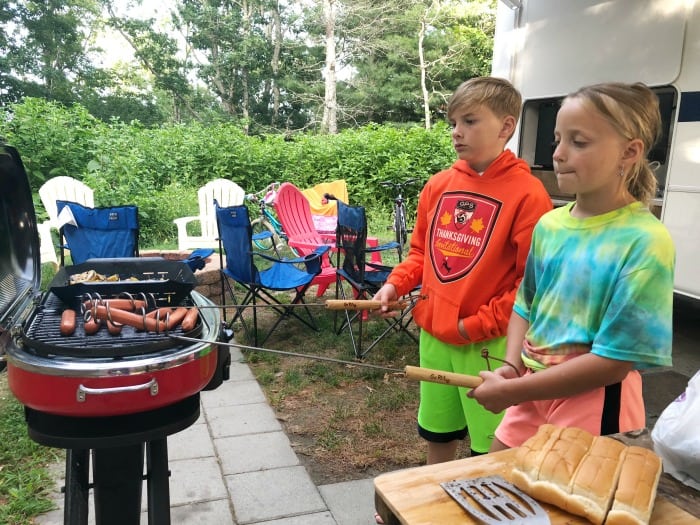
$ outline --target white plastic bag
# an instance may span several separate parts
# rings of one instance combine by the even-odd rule
[[[662,458],[664,471],[685,484],[700,491],[700,424],[700,370],[689,381],[686,390],[663,410],[654,427],[651,434],[655,452]]]

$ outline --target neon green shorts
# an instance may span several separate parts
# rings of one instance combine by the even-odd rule
[[[472,450],[482,453],[488,452],[497,427],[504,413],[494,414],[486,410],[474,400],[467,397],[465,388],[426,382],[420,382],[420,401],[418,413],[419,434],[428,441],[443,443],[470,436]],[[454,345],[442,342],[423,330],[420,334],[420,366],[426,368],[471,375],[477,375],[481,371],[489,369],[486,361],[481,354],[482,348],[488,348],[489,355],[503,359],[506,351],[506,338],[502,337],[482,342],[464,345]],[[501,366],[501,362],[491,361],[491,370]]]

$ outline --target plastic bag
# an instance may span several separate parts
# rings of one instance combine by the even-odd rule
[[[698,423],[700,419],[700,370],[689,381],[685,391],[662,411],[651,433],[655,452],[662,458],[664,471],[685,484],[700,491],[700,427]]]

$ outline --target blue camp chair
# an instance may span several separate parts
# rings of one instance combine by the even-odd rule
[[[373,247],[367,247],[367,221],[365,208],[361,206],[351,206],[338,200],[338,219],[336,233],[336,299],[370,299],[385,283],[393,267],[378,263],[368,259],[368,254],[390,250],[396,250],[399,258],[399,243],[394,241]],[[366,312],[359,312],[348,310],[340,313],[336,312],[334,327],[338,334],[347,329],[349,333],[354,353],[357,358],[362,358],[388,334],[392,332],[404,332],[417,342],[416,336],[407,330],[412,317],[411,313],[414,303],[410,302],[406,308],[401,311],[397,317],[385,320],[388,325],[367,347],[363,347],[364,326],[367,319]]]
[[[97,258],[137,257],[139,253],[139,230],[138,211],[137,207],[131,205],[112,207],[90,208],[74,202],[57,200],[57,207],[58,214],[61,252],[60,263],[63,267],[65,260],[65,249],[70,250],[73,264],[80,264],[88,259]]]
[[[215,200],[215,208],[220,248],[221,270],[222,304],[226,305],[227,293],[236,308],[236,313],[230,322],[229,326],[239,318],[248,333],[248,327],[243,317],[246,306],[252,306],[253,329],[255,345],[263,344],[285,318],[293,317],[315,331],[319,330],[310,311],[307,307],[297,308],[291,305],[305,305],[304,295],[315,277],[321,270],[321,257],[331,248],[327,246],[320,247],[316,252],[305,256],[289,259],[282,259],[258,252],[253,250],[253,235],[248,210],[245,205],[222,207]],[[259,342],[258,336],[258,319],[256,305],[266,304],[278,314],[276,321]],[[274,296],[272,292],[288,291],[295,293],[290,304],[284,304]],[[245,296],[241,302],[236,301],[233,283],[238,283],[245,291]],[[269,266],[261,270],[256,264],[256,259],[261,265],[265,264]],[[226,308],[223,319],[227,322]],[[225,252],[225,265],[223,258]]]

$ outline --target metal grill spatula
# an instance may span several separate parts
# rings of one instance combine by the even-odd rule
[[[502,525],[506,523],[512,523],[532,525],[549,525],[550,521],[546,511],[532,498],[499,476],[491,476],[472,479],[451,481],[441,483],[442,488],[474,518],[487,525]]]

